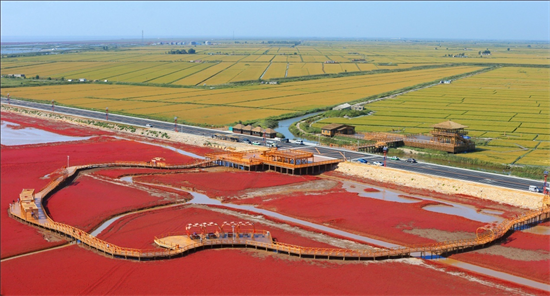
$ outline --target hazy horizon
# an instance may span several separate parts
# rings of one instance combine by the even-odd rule
[[[154,2],[33,2],[1,1],[1,28],[2,42],[103,41],[121,39],[141,39],[141,31],[145,31],[145,39],[150,40],[158,38],[247,39],[321,39],[325,40],[386,39],[520,41],[550,41],[550,2],[544,2]]]

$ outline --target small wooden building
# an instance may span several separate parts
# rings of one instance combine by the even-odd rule
[[[242,126],[241,133],[243,134],[252,135],[252,126],[248,125],[243,127]]]
[[[265,129],[264,133],[266,138],[274,138],[276,137],[277,133],[276,131],[270,128],[266,128],[268,129]]]
[[[38,208],[35,203],[34,190],[35,189],[23,189],[23,190],[20,194],[19,200],[20,202],[20,206],[21,214],[26,220],[33,219],[37,220],[38,218]]]
[[[237,133],[242,134],[242,130],[244,126],[242,124],[238,124],[234,126],[233,125],[232,131],[233,133]]]
[[[262,128],[259,126],[254,128],[250,131],[252,131],[252,135],[255,136],[261,136],[259,137],[263,136],[263,132],[264,132]]]
[[[323,127],[322,128],[322,135],[332,137],[337,134],[355,134],[355,127],[353,126],[343,124],[333,123],[334,124],[329,124]]]

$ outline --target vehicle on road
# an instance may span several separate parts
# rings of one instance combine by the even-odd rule
[[[383,163],[378,161],[375,161],[371,163],[374,165],[381,166],[383,166]]]
[[[368,163],[368,160],[364,159],[365,158],[363,158],[357,159],[358,162],[366,164]]]
[[[154,126],[150,124],[146,124],[145,126],[149,128],[152,128]]]
[[[528,190],[532,192],[536,192],[538,193],[542,192],[542,190],[536,186],[534,185],[530,185]]]
[[[273,138],[274,141],[281,141],[281,138],[277,137]]]
[[[280,140],[282,143],[290,143],[289,140],[290,139],[284,138]]]
[[[406,161],[406,162],[411,163],[417,163],[417,161],[413,158],[408,158]]]
[[[393,156],[388,159],[398,161],[400,160],[400,158],[396,156]]]
[[[279,145],[273,141],[267,141],[266,144],[266,146],[276,148],[280,147],[279,146]]]
[[[300,145],[304,145],[304,144],[302,140],[292,140],[291,143],[294,143]]]
[[[251,143],[253,144],[251,145],[261,145],[261,143],[257,141],[255,141]]]

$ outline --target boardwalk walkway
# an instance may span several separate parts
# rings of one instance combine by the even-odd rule
[[[53,221],[44,210],[43,201],[52,191],[65,185],[66,181],[82,170],[97,168],[118,167],[137,167],[167,169],[165,170],[191,168],[208,166],[212,164],[211,159],[186,165],[161,165],[148,162],[119,162],[68,167],[62,170],[59,176],[34,195],[34,201],[38,209],[38,215],[34,217],[22,214],[19,200],[9,206],[9,212],[10,216],[23,222],[55,232],[114,258],[145,260],[170,258],[209,248],[251,248],[281,253],[304,258],[344,260],[371,260],[395,258],[414,256],[439,255],[465,251],[486,246],[502,237],[507,233],[528,224],[536,223],[550,218],[550,208],[547,196],[541,209],[528,212],[511,220],[505,220],[498,224],[491,224],[477,229],[475,238],[466,240],[449,241],[440,243],[378,250],[319,248],[297,246],[273,241],[269,232],[258,230],[244,230],[236,232],[221,232],[214,236],[203,233],[197,236],[179,234],[156,237],[154,243],[163,248],[147,249],[137,249],[121,247],[95,237],[78,228],[65,224]]]

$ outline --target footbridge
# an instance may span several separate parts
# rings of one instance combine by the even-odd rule
[[[10,216],[24,223],[51,231],[113,258],[140,260],[165,259],[184,255],[204,249],[217,248],[251,248],[305,258],[339,260],[376,260],[414,256],[441,255],[458,252],[462,252],[487,246],[506,235],[510,231],[520,228],[527,224],[537,223],[550,218],[550,203],[547,195],[544,200],[543,205],[540,209],[527,212],[510,220],[505,220],[497,224],[490,224],[477,229],[475,238],[430,244],[374,250],[305,247],[287,244],[274,240],[268,231],[258,230],[248,222],[232,222],[221,225],[215,232],[208,232],[208,226],[218,226],[213,223],[199,223],[189,226],[185,233],[168,234],[153,238],[155,242],[160,248],[148,249],[137,249],[118,246],[100,239],[73,226],[53,221],[44,209],[43,202],[52,191],[62,188],[76,174],[82,170],[97,168],[120,167],[137,167],[165,169],[169,170],[210,166],[213,160],[198,161],[192,164],[178,165],[169,165],[158,159],[150,162],[117,162],[67,167],[56,171],[51,175],[58,175],[37,194],[34,190],[24,189],[18,200],[10,204],[8,211]],[[190,227],[198,227],[199,233],[189,231]],[[251,229],[243,229],[250,226],[254,227]],[[232,227],[230,232],[227,227]]]

